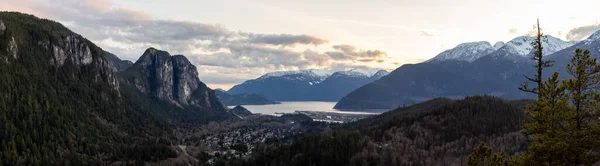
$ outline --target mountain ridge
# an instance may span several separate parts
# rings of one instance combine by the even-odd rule
[[[437,56],[428,61],[418,64],[404,65],[391,72],[388,76],[361,87],[345,96],[333,108],[346,110],[363,109],[390,109],[404,105],[409,105],[437,97],[461,98],[467,96],[487,94],[501,97],[507,99],[518,99],[535,97],[518,91],[518,85],[524,81],[523,75],[529,75],[533,73],[533,68],[529,67],[534,64],[530,59],[532,46],[528,43],[535,37],[527,36],[520,36],[511,40],[495,51],[483,54],[478,51],[473,51],[469,48],[459,51],[461,56],[443,59]],[[555,60],[553,54],[569,48],[573,48],[575,42],[564,41],[549,35],[542,45],[545,49],[544,56]],[[494,50],[488,42],[476,42],[460,45],[452,49],[459,49],[471,46],[480,50]],[[561,59],[557,63],[559,72],[564,67],[566,59]],[[470,59],[466,60],[462,57],[479,57]],[[439,54],[444,56],[449,50]]]
[[[239,94],[246,93],[263,95],[267,98],[277,101],[336,101],[349,92],[365,84],[373,81],[385,76],[389,73],[384,70],[372,70],[352,69],[345,71],[338,71],[333,73],[321,71],[317,72],[319,70],[309,70],[291,71],[267,73],[255,79],[245,81],[244,83],[236,85],[227,92],[233,94]]]

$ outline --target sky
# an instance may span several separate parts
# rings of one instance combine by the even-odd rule
[[[167,51],[174,55],[185,55],[198,69],[200,79],[210,87],[227,89],[246,80],[256,78],[267,72],[308,69],[321,69],[335,71],[357,68],[393,70],[401,65],[422,62],[463,42],[488,41],[492,44],[498,41],[506,42],[516,37],[530,34],[538,17],[545,33],[564,40],[582,40],[600,28],[600,12],[597,8],[600,2],[595,0],[396,0],[213,0],[1,0],[0,7],[1,11],[18,11],[57,21],[92,41],[105,50],[115,54],[123,59],[136,61],[147,48],[152,47]]]

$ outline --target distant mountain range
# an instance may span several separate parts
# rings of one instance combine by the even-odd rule
[[[374,70],[354,69],[346,71],[328,72],[321,70],[305,70],[277,72],[268,73],[256,79],[249,80],[242,83],[231,88],[227,93],[234,94],[252,93],[264,95],[267,98],[277,101],[337,101],[350,92],[362,86],[389,74],[386,70]]]
[[[261,105],[276,104],[280,104],[280,102],[278,102],[270,100],[263,96],[259,94],[250,94],[246,93],[238,94],[229,94],[228,92],[221,89],[216,89],[215,91],[220,100],[226,105],[228,106],[249,105]]]
[[[519,91],[518,88],[525,79],[522,75],[532,75],[534,69],[532,68],[533,62],[530,58],[532,51],[531,43],[536,38],[531,36],[520,36],[506,43],[499,42],[492,46],[489,42],[472,42],[460,44],[454,48],[444,51],[433,58],[422,63],[402,65],[383,78],[361,87],[343,97],[334,108],[350,110],[357,109],[390,109],[400,106],[413,104],[438,97],[461,98],[467,96],[482,94],[494,95],[507,99],[533,98],[535,96]],[[574,53],[575,48],[590,49],[595,56],[599,55],[600,36],[597,32],[586,40],[581,42],[565,41],[548,35],[543,42],[543,55],[548,59],[557,61],[555,66],[545,71],[544,76],[548,75],[555,71],[561,72],[562,76],[566,76],[565,67]]]

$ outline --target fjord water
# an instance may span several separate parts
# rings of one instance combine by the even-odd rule
[[[293,113],[296,111],[313,111],[330,112],[334,112],[354,114],[371,114],[376,113],[371,110],[367,111],[368,110],[346,111],[342,111],[334,109],[333,108],[336,102],[309,101],[308,101],[295,101],[291,102],[281,102],[281,104],[261,105],[242,105],[247,109],[253,113],[257,114],[256,113],[268,115],[276,115],[279,113]],[[380,109],[378,112],[382,112]]]

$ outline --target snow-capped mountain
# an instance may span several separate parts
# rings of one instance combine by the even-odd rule
[[[311,69],[307,70],[287,71],[280,71],[268,73],[258,78],[259,79],[266,79],[272,77],[276,77],[293,76],[302,76],[305,78],[325,78],[331,75],[331,72],[330,72],[323,70],[314,69]],[[302,77],[297,78],[300,79],[302,79]]]
[[[528,57],[531,53],[533,48],[531,44],[535,39],[535,36],[519,36],[505,43],[500,41],[492,45],[486,41],[462,43],[451,49],[446,50],[428,61],[429,62],[452,60],[472,62],[487,55],[500,56],[505,56],[513,58]],[[544,40],[542,44],[544,48],[543,56],[549,55],[558,51],[569,47],[578,42],[571,41],[564,41],[558,38],[548,35]],[[591,35],[592,38],[596,37],[600,39],[600,34],[595,35],[597,36]]]
[[[314,85],[319,83],[324,80],[331,75],[331,72],[330,72],[323,70],[314,69],[310,69],[308,70],[286,71],[280,71],[268,73],[263,75],[255,80],[256,81],[266,81],[274,79],[276,80],[279,79],[284,79],[292,81],[296,81],[299,83],[304,83],[310,85]]]
[[[578,44],[590,45],[591,44],[595,42],[600,41],[600,30],[592,34],[587,38],[579,43]]]
[[[505,44],[497,43],[490,47],[487,42],[463,44],[442,53],[435,58],[442,59],[458,59],[463,61],[444,63],[424,63],[405,65],[401,66],[383,78],[363,86],[343,97],[334,108],[343,109],[385,109],[394,108],[407,104],[412,104],[438,97],[447,97],[452,98],[476,95],[487,94],[509,99],[532,98],[536,96],[518,90],[519,85],[526,79],[522,75],[532,75],[536,72],[532,67],[532,62],[529,57],[533,48],[530,44],[536,37],[522,36],[513,39]],[[600,58],[600,30],[581,42],[571,41],[565,41],[548,35],[543,42],[545,60],[555,60],[554,66],[545,70],[542,76],[547,77],[554,72],[560,72],[560,77],[569,77],[565,72],[565,66],[569,63],[577,48],[589,50],[591,56]],[[467,62],[472,55],[467,50],[474,50],[486,52],[492,47],[498,50],[482,56],[471,62]]]
[[[500,41],[499,41],[497,42],[493,45],[493,47],[496,51],[497,50],[504,46],[506,44],[504,42]]]
[[[378,79],[383,77],[389,74],[389,72],[385,70],[381,70],[377,71],[373,76],[370,77]]]
[[[493,47],[488,41],[481,41],[479,42],[474,42],[462,43],[451,49],[446,50],[436,56],[428,61],[437,61],[454,60],[472,62],[496,50],[505,44],[501,42],[496,43]]]
[[[373,76],[380,78],[390,73],[384,70],[378,70],[358,69],[350,69],[352,70],[344,71],[339,71],[332,74],[331,75],[330,77],[359,77],[366,78],[375,77]]]
[[[280,101],[336,101],[354,89],[378,79],[388,74],[388,72],[384,70],[357,69],[342,71],[338,71],[333,73],[323,70],[310,70],[288,71],[284,71],[268,73],[256,79],[246,81],[231,88],[228,92],[232,94],[251,93],[261,94],[273,100]]]
[[[555,60],[554,67],[548,68],[548,71],[544,71],[547,73],[560,72],[560,77],[566,77],[569,75],[563,72],[566,70],[565,66],[570,63],[571,59],[575,53],[576,48],[577,49],[590,50],[590,55],[594,58],[600,58],[600,30],[591,35],[586,39],[582,41],[578,42],[572,46],[554,53],[548,56],[548,60]]]
[[[533,47],[531,44],[535,39],[535,36],[521,36],[513,39],[506,43],[505,46],[501,47],[498,51],[503,51],[509,54],[506,55],[516,55],[526,57],[531,54]],[[567,41],[564,41],[558,38],[549,35],[543,40],[542,44],[543,50],[543,55],[546,56],[571,46],[575,43]]]

